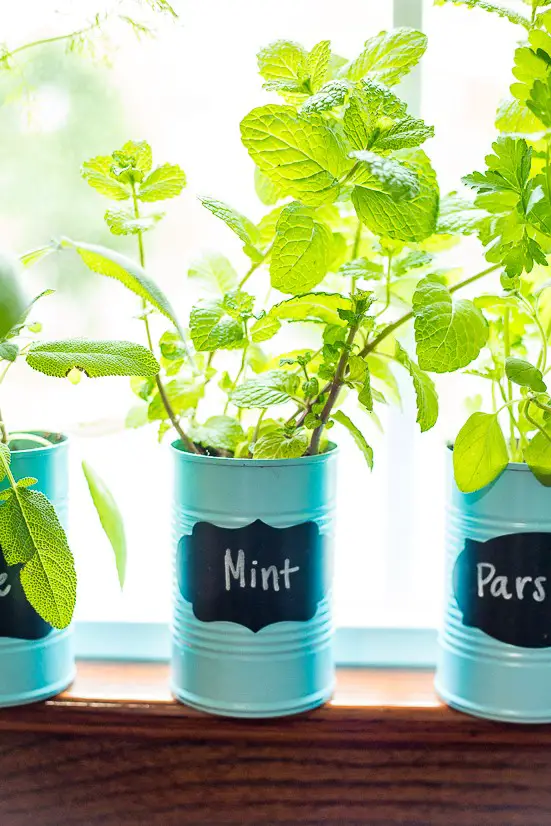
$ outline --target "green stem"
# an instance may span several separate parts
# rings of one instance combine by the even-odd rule
[[[95,29],[100,27],[100,21],[98,17],[94,23],[82,29],[74,31],[70,33],[50,37],[41,39],[24,44],[3,55],[1,59],[3,62],[7,62],[16,55],[21,53],[26,50],[37,47],[63,41],[70,40],[83,35]]]
[[[260,413],[256,424],[253,436],[252,442],[253,446],[258,440],[261,425],[263,418],[267,411],[267,409],[263,408]]]
[[[362,358],[375,350],[379,344],[383,341],[397,329],[407,322],[412,319],[414,315],[412,310],[389,325],[371,342],[367,343],[359,354]],[[500,268],[501,265],[496,264],[450,287],[449,292],[452,294],[461,289],[473,283]]]
[[[7,432],[1,411],[0,412],[0,435],[2,443],[7,444],[8,442],[8,436]]]
[[[537,326],[541,341],[541,349],[538,357],[537,366],[544,375],[547,368],[547,336],[539,318],[537,306],[533,307],[529,301],[519,293],[516,293],[517,297],[520,301],[536,325]]]
[[[391,277],[392,253],[388,253],[387,264],[385,279],[385,302],[383,307],[377,314],[377,316],[381,316],[387,310],[390,305],[391,295],[390,291]]]
[[[241,280],[238,285],[240,290],[245,284],[251,276],[265,261],[271,251],[272,245],[269,246],[263,254],[261,259],[257,261],[252,262],[249,269]]]
[[[505,359],[509,358],[511,353],[510,336],[510,309],[506,308],[504,315],[504,351]],[[516,442],[514,420],[512,416],[510,418],[510,433],[509,438],[511,457],[516,453]],[[512,403],[513,399],[513,389],[511,380],[507,378],[506,387],[507,402]]]
[[[543,434],[548,441],[551,442],[551,437],[545,430],[545,429],[540,426],[538,422],[531,417],[529,412],[530,404],[532,403],[532,399],[527,402],[526,408],[524,414],[526,418],[539,432]]]
[[[155,381],[158,392],[166,412],[172,424],[186,448],[190,452],[195,453],[199,453],[193,442],[184,431],[172,407],[159,373],[156,374]],[[153,344],[151,330],[147,313],[147,303],[145,299],[142,299],[143,318],[145,326],[147,341],[149,349],[153,352]],[[145,256],[142,230],[137,233],[138,238],[139,258],[141,267],[145,270]],[[131,184],[134,211],[134,215],[136,219],[140,218],[139,206],[134,182]]]

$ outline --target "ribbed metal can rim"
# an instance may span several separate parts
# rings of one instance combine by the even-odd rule
[[[296,459],[254,459],[209,456],[202,454],[194,454],[182,449],[182,441],[178,439],[171,443],[172,454],[179,456],[185,461],[207,463],[213,466],[266,468],[300,466],[325,463],[338,454],[339,448],[335,443],[329,443],[329,449],[323,453],[310,456],[303,456]]]

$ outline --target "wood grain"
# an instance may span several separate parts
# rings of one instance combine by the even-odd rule
[[[549,826],[551,822],[551,727],[510,726],[475,720],[443,707],[432,693],[432,675],[426,672],[342,670],[334,703],[303,716],[277,721],[236,721],[206,716],[172,702],[166,690],[166,666],[81,663],[78,680],[68,693],[48,703],[0,712],[0,826],[201,826],[219,824],[230,826],[276,825],[299,826],[375,826],[391,824],[397,826]]]

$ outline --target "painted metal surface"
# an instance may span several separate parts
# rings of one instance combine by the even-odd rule
[[[528,648],[501,642],[478,628],[465,626],[454,592],[452,578],[457,557],[463,550],[467,539],[485,542],[496,537],[524,533],[551,533],[551,489],[542,486],[524,464],[512,463],[493,484],[473,494],[462,494],[453,480],[452,451],[448,450],[448,519],[446,573],[446,605],[444,623],[439,639],[439,652],[435,686],[438,693],[447,704],[461,711],[484,718],[521,723],[538,723],[551,722],[551,647]]]
[[[311,620],[297,622],[277,622],[254,632],[240,623],[221,621],[202,622],[195,616],[192,604],[183,598],[175,575],[171,687],[175,696],[189,705],[211,713],[240,717],[275,717],[301,712],[320,705],[330,698],[334,685],[333,630],[331,607],[331,552],[334,524],[336,451],[296,460],[240,460],[191,455],[181,450],[174,443],[175,472],[173,535],[175,549],[182,537],[191,535],[196,522],[205,522],[224,528],[239,528],[260,520],[274,528],[287,528],[312,520],[326,539],[323,564],[328,573],[326,592]]]
[[[46,699],[55,695],[66,688],[73,681],[75,673],[72,632],[70,628],[62,631],[52,629],[44,638],[34,640],[0,637],[0,706],[20,705]],[[19,450],[12,454],[12,471],[16,479],[24,477],[35,477],[39,483],[34,487],[44,493],[54,505],[62,523],[66,528],[67,522],[68,492],[68,443],[66,437],[60,437],[52,446]],[[0,490],[7,486],[5,480],[0,485]]]

